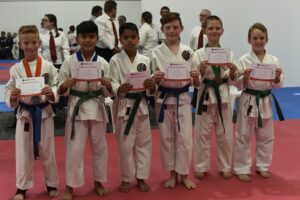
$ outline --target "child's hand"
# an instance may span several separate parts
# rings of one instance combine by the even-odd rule
[[[194,70],[190,71],[190,76],[192,77],[194,86],[200,86],[200,81],[199,76],[200,74],[198,70]]]
[[[10,99],[11,101],[15,101],[18,100],[21,92],[20,89],[16,88],[15,88],[11,90]]]
[[[162,72],[158,71],[157,70],[153,76],[153,78],[156,84],[159,85],[164,77],[165,74]]]
[[[107,77],[102,77],[100,80],[101,84],[107,88],[107,89],[111,89],[112,88],[110,79],[106,78]]]
[[[67,90],[70,86],[71,87],[77,83],[78,82],[74,79],[69,77],[69,78],[66,79],[60,86],[58,90],[58,94],[64,94]]]
[[[280,82],[280,78],[282,71],[282,69],[280,68],[276,68],[275,81],[274,81],[276,84]]]
[[[54,95],[53,92],[50,86],[45,86],[42,90],[41,94],[46,96],[47,99],[50,100],[54,101],[55,97],[54,99]]]
[[[63,82],[62,86],[67,89],[68,88],[74,86],[77,82],[78,81],[74,79],[69,77],[70,78],[68,78]]]
[[[252,71],[252,69],[247,69],[245,70],[243,76],[244,74],[243,81],[244,85],[247,85],[248,81],[250,77],[250,75]]]
[[[128,83],[123,83],[118,89],[117,93],[118,95],[122,93],[123,94],[125,94],[131,90],[133,86]]]
[[[154,80],[149,78],[150,79],[146,79],[143,84],[145,88],[145,89],[149,89],[152,94],[154,93],[156,88],[155,83],[155,81]]]
[[[208,61],[204,61],[200,63],[199,70],[202,77],[205,73],[206,71],[206,69],[211,65],[208,65]]]
[[[234,80],[235,76],[235,73],[237,69],[236,65],[232,63],[228,64],[230,65],[227,65],[230,70],[230,76],[231,80]]]

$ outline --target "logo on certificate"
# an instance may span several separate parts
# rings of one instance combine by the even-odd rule
[[[143,63],[139,63],[137,66],[137,71],[139,72],[146,71],[146,65]]]
[[[191,55],[189,51],[185,50],[182,52],[182,58],[187,61],[188,60],[189,60]]]

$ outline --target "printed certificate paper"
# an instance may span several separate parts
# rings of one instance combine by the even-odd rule
[[[165,75],[164,79],[168,80],[179,81],[186,80],[190,80],[190,71],[191,67],[187,65],[182,64],[178,64],[170,63],[166,65],[165,74]]]
[[[252,69],[252,71],[250,75],[250,79],[255,80],[271,81],[275,80],[276,70],[276,66],[272,64],[255,64],[251,67]]]
[[[94,81],[98,80],[102,77],[102,73],[101,66],[100,62],[75,62],[74,66],[72,66],[72,78],[73,78],[80,81]]]
[[[229,48],[219,48],[215,47],[217,48],[206,48],[206,52],[208,57],[208,64],[213,65],[225,65],[231,63],[231,52]]]
[[[146,79],[150,77],[149,72],[150,71],[144,71],[140,72],[136,72],[130,73],[126,73],[125,77],[126,83],[128,83],[132,85],[133,86],[132,90],[142,90],[144,89],[144,85],[143,84]]]
[[[30,96],[39,95],[44,87],[45,87],[44,78],[45,77],[31,77],[29,78],[20,78],[16,80],[16,88],[19,88],[21,91],[21,96]]]

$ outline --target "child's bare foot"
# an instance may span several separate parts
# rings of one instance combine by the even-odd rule
[[[95,180],[94,184],[94,188],[96,193],[100,196],[106,196],[110,193],[109,192],[106,188],[105,189],[101,182],[96,182]]]
[[[245,182],[250,182],[251,180],[251,179],[250,175],[246,174],[238,174],[237,176],[240,181]]]
[[[46,185],[46,186],[48,193],[48,194],[50,198],[54,198],[58,196],[59,194],[59,193],[56,187],[51,187]]]
[[[177,172],[173,171],[171,171],[169,179],[167,179],[164,183],[164,187],[166,188],[173,189],[175,186],[177,182],[178,174]]]
[[[26,190],[17,189],[17,191],[13,199],[14,200],[24,200],[25,198],[25,196]]]
[[[189,190],[195,189],[196,187],[195,183],[191,180],[189,179],[187,175],[181,175],[180,177],[182,182],[185,187]]]
[[[261,176],[259,177],[266,178],[270,178],[271,176],[270,172],[266,171],[257,171],[257,175],[258,174]]]
[[[62,200],[72,200],[73,198],[73,188],[71,187],[66,185],[65,191],[61,199]]]
[[[129,182],[122,181],[119,187],[119,191],[122,192],[126,193],[129,192],[130,188],[130,186]]]
[[[200,179],[202,180],[202,178],[203,180],[206,175],[206,172],[195,172],[194,176],[195,174],[195,178]]]
[[[232,173],[230,172],[221,172],[221,176],[225,179],[230,179],[232,177]]]
[[[145,192],[151,191],[150,190],[150,186],[142,179],[137,179],[137,186],[140,191]]]

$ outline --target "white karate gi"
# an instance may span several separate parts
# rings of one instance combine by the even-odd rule
[[[163,123],[159,123],[158,126],[160,131],[161,151],[161,157],[164,169],[168,171],[172,171],[174,170],[181,175],[185,175],[189,174],[189,170],[192,158],[192,150],[193,146],[192,137],[192,126],[191,99],[188,92],[179,94],[179,106],[177,110],[177,102],[175,96],[170,96],[165,102],[167,107],[164,111],[164,119]],[[191,66],[193,51],[188,46],[181,44],[176,55],[170,50],[164,42],[162,44],[153,49],[152,68],[154,72],[157,71],[165,72],[165,67],[167,63],[180,63]],[[161,86],[172,88],[181,88],[189,84],[192,81],[170,81],[162,80]],[[161,106],[163,102],[163,98],[160,98],[161,91],[156,93],[156,106],[157,120],[158,118]],[[189,57],[186,61],[181,54],[189,54]],[[180,131],[178,126],[179,121]],[[178,113],[178,119],[177,116],[177,111]]]
[[[139,52],[143,55],[147,56],[150,60],[151,59],[152,53],[152,49],[158,45],[158,36],[154,26],[147,23],[143,23],[139,30],[140,41],[139,42]]]
[[[193,28],[190,33],[189,38],[189,45],[195,52],[198,48],[198,41],[200,32],[202,28],[200,27],[202,26],[197,26]],[[206,35],[204,33],[203,36],[203,46],[205,46],[207,44],[208,40]]]
[[[256,106],[255,96],[244,92],[242,92],[239,103],[237,124],[235,134],[235,147],[234,170],[236,174],[250,174],[251,162],[252,162],[251,155],[251,141],[253,131],[256,137],[256,143],[255,162],[257,171],[268,171],[270,164],[271,166],[274,138],[274,134],[272,104],[272,95],[259,99],[259,109],[262,119],[262,128],[259,128],[257,123],[258,115],[257,104]],[[266,53],[262,62],[258,58],[253,51],[241,57],[239,61],[240,73],[241,74],[248,68],[257,63],[264,64],[273,64],[282,69],[282,67],[279,61],[276,57]],[[283,72],[280,78],[280,82],[276,84],[273,82],[254,80],[250,80],[247,87],[250,89],[266,91],[276,87],[281,87],[283,82]],[[246,89],[243,85],[243,75],[239,79],[239,89]],[[249,112],[249,105],[253,108]]]
[[[107,182],[107,163],[108,153],[106,137],[106,126],[108,121],[106,113],[104,101],[105,101],[103,96],[86,101],[79,107],[79,111],[75,118],[75,136],[73,140],[71,140],[72,125],[72,113],[77,102],[80,98],[76,96],[70,95],[68,103],[68,111],[65,129],[65,138],[67,147],[66,164],[66,185],[73,187],[81,187],[84,183],[84,151],[87,136],[91,145],[92,161],[94,181],[101,182]],[[96,91],[103,88],[104,96],[110,96],[109,92],[101,85],[100,81],[86,82],[88,81],[78,81],[71,89],[84,92],[91,91]],[[76,53],[64,62],[59,72],[59,87],[68,77],[72,77],[70,68],[74,66],[74,63],[78,61]],[[103,70],[104,74],[107,78],[109,71],[108,64],[102,57],[98,56],[97,61],[101,66],[101,70]],[[69,95],[69,88],[68,90],[64,95]]]
[[[140,104],[128,136],[124,135],[124,131],[129,117],[128,108],[132,109],[134,104],[135,100],[125,98],[123,95],[118,97],[114,101],[114,113],[116,128],[116,137],[119,147],[120,163],[121,177],[122,181],[130,182],[136,178],[141,179],[146,179],[149,177],[151,162],[152,145],[151,138],[151,131],[148,105],[145,98],[143,98]],[[150,71],[150,61],[147,57],[137,53],[133,63],[123,49],[121,52],[113,56],[110,61],[110,75],[114,92],[116,94],[119,87],[126,82],[125,74],[139,71],[141,64],[145,66],[144,70]]]
[[[33,167],[34,163],[33,132],[32,118],[30,113],[26,110],[24,108],[18,107],[17,114],[16,135],[15,139],[16,143],[16,186],[20,189],[25,190],[33,187],[34,182]],[[43,163],[45,182],[50,187],[58,187],[58,179],[55,155],[54,132],[54,123],[53,118],[54,114],[50,105],[49,105],[42,109],[41,139],[39,146],[39,156]],[[21,102],[28,104],[32,104],[30,96],[26,97],[21,97],[16,104],[10,104],[10,100],[11,90],[16,87],[16,79],[27,77],[24,66],[22,61],[15,64],[10,70],[10,79],[6,85],[6,102],[9,107],[16,108],[19,104]],[[50,103],[58,102],[58,96],[56,92],[57,88],[58,79],[57,69],[50,63],[42,58],[41,75],[48,74],[48,82],[54,94],[55,101]],[[33,76],[35,77],[36,61],[28,62]],[[40,96],[41,103],[45,103],[47,101],[45,95]],[[29,124],[29,131],[25,129],[25,124]]]
[[[231,80],[230,75],[230,69],[224,65],[221,69],[220,75],[222,79],[228,79],[227,83],[220,85],[219,88],[222,104],[222,112],[224,127],[223,127],[218,108],[216,96],[213,88],[209,86],[206,91],[204,102],[204,105],[207,106],[207,111],[203,111],[201,115],[197,114],[200,99],[204,89],[205,84],[202,83],[199,88],[197,99],[197,107],[195,115],[194,142],[194,149],[195,171],[198,172],[207,172],[210,167],[210,153],[211,135],[214,127],[216,133],[217,143],[218,166],[219,172],[230,172],[232,164],[232,127],[232,115],[230,105],[230,100],[229,85],[234,83],[235,80]],[[205,52],[205,47],[195,51],[193,58],[193,69],[197,69],[203,61],[207,60],[207,56]],[[201,83],[205,79],[213,80],[215,77],[212,67],[208,67],[203,77],[201,77]],[[236,63],[233,55],[231,52],[231,63]]]

